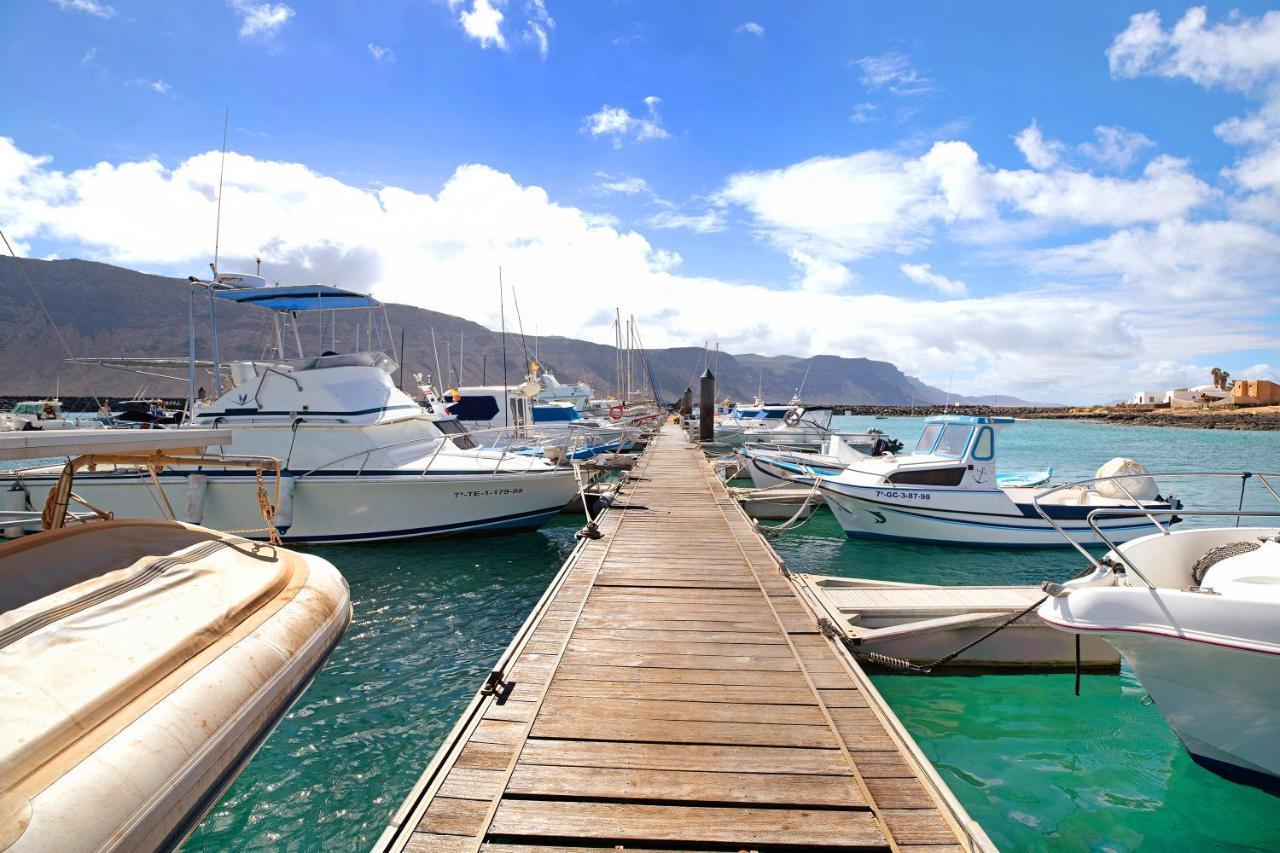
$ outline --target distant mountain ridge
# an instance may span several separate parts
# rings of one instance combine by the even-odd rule
[[[61,393],[119,397],[144,390],[149,395],[183,396],[186,383],[98,367],[66,364],[64,352],[23,276],[29,277],[74,355],[105,357],[185,357],[188,350],[188,290],[185,281],[89,261],[0,258],[0,390],[0,394]],[[889,362],[825,355],[808,357],[712,354],[718,397],[749,401],[760,389],[769,401],[787,401],[804,382],[804,400],[813,403],[926,405],[953,402],[994,405],[1035,405],[1006,396],[966,397],[951,395],[904,374]],[[469,385],[502,383],[501,334],[463,318],[406,305],[387,304],[387,316],[397,338],[405,330],[405,379],[414,372],[435,373],[437,350],[442,372]],[[560,336],[527,337],[528,347],[537,349],[540,363],[564,382],[586,381],[601,394],[617,387],[614,347]],[[216,304],[220,356],[224,360],[264,357],[271,340],[267,311],[220,301]],[[645,354],[662,398],[670,401],[696,382],[707,363],[707,354],[700,346],[648,350]],[[336,328],[317,317],[302,316],[297,330],[307,352],[336,339],[339,349],[352,346],[359,322],[363,339],[369,330],[364,312],[339,312]],[[526,365],[519,336],[507,332],[507,379],[514,383],[524,376]],[[208,303],[203,298],[196,302],[197,358],[209,358]],[[638,356],[634,363],[637,388],[649,389]],[[459,365],[459,341],[465,336],[465,364]],[[199,377],[207,388],[212,384],[207,373]]]

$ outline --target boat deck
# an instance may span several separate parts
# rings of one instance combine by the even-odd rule
[[[777,558],[727,492],[703,455],[678,429],[667,427],[650,443],[618,500],[599,522],[600,539],[583,541],[570,557],[384,833],[376,849],[419,851],[531,851],[611,847],[638,850],[848,849],[922,851],[986,850],[991,844],[954,799],[846,650],[824,638]]]

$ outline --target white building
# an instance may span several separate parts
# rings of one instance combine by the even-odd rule
[[[1166,392],[1156,391],[1140,391],[1135,393],[1130,403],[1140,405],[1155,405],[1165,401],[1168,398]]]

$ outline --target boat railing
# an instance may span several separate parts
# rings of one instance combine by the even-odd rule
[[[1153,472],[1121,474],[1104,477],[1093,477],[1056,485],[1038,492],[1032,498],[1033,507],[1048,524],[1088,560],[1095,569],[1102,567],[1101,561],[1066,532],[1050,515],[1041,503],[1043,499],[1059,492],[1083,487],[1094,490],[1098,483],[1113,482],[1133,504],[1129,506],[1095,508],[1085,517],[1088,524],[1104,545],[1117,555],[1142,578],[1142,575],[1120,551],[1118,547],[1098,526],[1097,519],[1114,516],[1131,517],[1138,515],[1145,516],[1162,535],[1169,535],[1170,529],[1158,520],[1157,516],[1179,517],[1219,515],[1235,517],[1238,528],[1240,518],[1255,514],[1243,509],[1246,487],[1250,480],[1256,478],[1279,504],[1280,494],[1272,480],[1280,480],[1280,474],[1268,472],[1185,471],[1181,472]],[[1208,510],[1196,511],[1182,509],[1151,507],[1148,503],[1135,497],[1123,481],[1144,478],[1167,480],[1181,478],[1214,478],[1241,481],[1237,510],[1212,511]],[[1280,513],[1259,513],[1265,517],[1277,517]]]

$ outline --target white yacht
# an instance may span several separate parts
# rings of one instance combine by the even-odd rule
[[[467,427],[487,435],[530,437],[554,437],[569,440],[578,455],[590,451],[595,453],[628,449],[640,432],[622,420],[622,406],[610,410],[613,416],[591,417],[583,415],[572,403],[564,401],[547,402],[540,399],[542,385],[538,379],[530,377],[519,386],[464,386],[443,397],[451,414]]]
[[[82,425],[65,416],[61,402],[55,398],[47,398],[42,400],[31,400],[18,402],[11,411],[0,413],[0,432],[44,430],[66,430],[80,428],[97,428],[97,421],[88,421]]]
[[[1104,639],[1117,649],[1194,760],[1226,777],[1280,791],[1280,526],[1223,526],[1176,530],[1158,524],[1158,531],[1115,547],[1102,560],[1091,557],[1092,573],[1062,585],[1045,583],[1050,596],[1039,609],[1039,616],[1050,625],[1073,634]],[[1280,474],[1218,474],[1245,481],[1262,482],[1275,498]],[[1276,512],[1180,512],[1179,516],[1228,517],[1277,517]]]
[[[845,532],[852,537],[959,545],[1002,546],[1063,546],[1060,533],[1074,542],[1101,542],[1088,520],[1090,512],[1100,508],[1122,510],[1099,519],[1098,524],[1113,540],[1124,541],[1144,533],[1150,525],[1146,513],[1180,508],[1178,501],[1160,497],[1154,480],[1133,460],[1114,460],[1108,464],[1127,477],[1099,482],[1095,488],[1086,482],[1056,489],[1037,502],[1038,487],[1002,486],[997,473],[997,433],[1013,424],[1013,418],[948,415],[929,418],[912,454],[868,457],[831,476],[821,476],[819,488]]]
[[[350,595],[342,575],[323,558],[172,520],[113,520],[75,500],[82,496],[76,472],[99,461],[131,458],[151,470],[232,438],[227,430],[75,430],[0,435],[0,460],[70,457],[54,496],[42,512],[4,511],[6,528],[35,517],[45,530],[0,544],[0,801],[0,844],[7,852],[177,849],[301,695],[341,638],[351,619]],[[274,460],[244,460],[248,482]],[[263,529],[267,522],[260,514],[253,525]]]
[[[191,426],[228,428],[235,435],[235,451],[279,458],[285,467],[276,524],[284,541],[317,543],[372,541],[536,528],[554,516],[579,489],[574,470],[538,456],[515,453],[508,446],[480,447],[455,418],[427,412],[392,381],[397,365],[392,357],[375,350],[303,358],[299,341],[299,357],[232,362],[227,366],[232,387],[207,406],[197,408]],[[199,466],[167,468],[158,473],[110,471],[84,474],[77,487],[81,496],[123,518],[157,518],[166,505],[184,508],[183,520],[221,530],[250,529],[257,512],[254,481],[238,471],[221,468],[216,450]],[[251,276],[227,276],[235,282],[210,281],[214,297],[272,309],[280,352],[282,314],[304,311],[381,307],[366,295],[327,286],[273,286]],[[0,491],[19,488],[38,503],[58,477],[56,468],[0,474]]]

